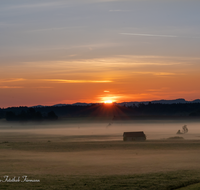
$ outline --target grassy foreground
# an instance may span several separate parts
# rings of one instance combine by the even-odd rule
[[[14,189],[27,190],[31,189],[36,190],[65,190],[63,189],[72,190],[77,190],[81,189],[85,190],[92,189],[120,190],[122,189],[145,190],[147,189],[152,190],[170,190],[175,189],[186,190],[199,189],[200,185],[200,171],[175,171],[171,172],[163,172],[146,174],[134,175],[129,175],[95,176],[63,176],[45,175],[47,176],[41,175],[42,176],[36,175],[32,175],[30,179],[40,179],[40,183],[23,182],[7,183],[9,182],[0,183],[0,190],[12,190]]]
[[[200,172],[196,171],[172,171],[174,172],[156,173],[136,175],[126,175],[104,176],[55,176],[51,175],[43,176],[31,176],[32,179],[40,179],[40,183],[21,182],[11,183],[5,182],[7,183],[0,183],[0,190],[11,190],[16,189],[25,190],[30,189],[43,190],[47,190],[60,189],[58,190],[70,189],[74,190],[79,189],[104,189],[108,190],[125,189],[144,190],[142,189],[159,190],[166,190],[177,189],[184,190],[199,189],[200,185]]]

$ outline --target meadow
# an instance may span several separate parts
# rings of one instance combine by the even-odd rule
[[[185,140],[171,140],[167,138],[175,136],[177,131],[186,121],[131,121],[125,122],[120,121],[108,127],[107,121],[98,122],[90,121],[81,121],[64,121],[60,123],[27,123],[19,124],[2,121],[0,123],[0,189],[10,190],[13,189],[36,189],[40,190],[55,189],[139,189],[150,189],[154,190],[159,189],[200,189],[200,163],[199,159],[200,155],[200,137],[199,122],[187,121],[189,130],[188,134],[181,135]],[[143,142],[123,142],[122,137],[123,131],[136,131],[143,130],[147,136],[147,141]],[[10,179],[20,179],[20,182],[2,182],[5,180],[4,176],[9,176]],[[27,176],[29,180],[40,180],[40,182],[22,182],[23,176]]]

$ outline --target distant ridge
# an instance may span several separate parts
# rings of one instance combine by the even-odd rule
[[[154,104],[173,104],[190,103],[200,103],[200,99],[196,99],[192,101],[186,101],[185,99],[181,98],[173,100],[157,100],[149,101],[133,102],[127,102],[115,103],[113,104],[124,106],[128,106],[126,107],[131,106],[136,105],[136,106],[140,104],[149,104],[150,102]],[[54,107],[61,107],[70,105],[75,106],[89,106],[93,104],[102,104],[100,103],[86,103],[76,102],[78,103],[68,104],[56,104],[51,106]],[[36,105],[38,106],[30,106],[33,108],[48,107],[52,107],[50,106]]]
[[[35,106],[30,106],[33,108],[37,108],[46,107],[42,105],[37,105]]]
[[[78,103],[70,104],[57,104],[52,106],[57,107],[59,107],[71,105],[78,106],[87,106],[93,104],[91,103],[84,103],[76,102]]]
[[[57,104],[52,106],[56,107],[60,107],[69,105],[71,104]]]
[[[200,99],[196,99],[192,101],[186,101],[185,99],[181,98],[180,99],[170,100],[155,100],[151,101],[135,102],[126,102],[118,103],[118,105],[129,106],[135,105],[137,106],[139,104],[148,104],[150,102],[156,104],[174,104],[189,103],[200,103]]]
[[[194,103],[200,103],[200,99],[197,99],[192,102]]]
[[[93,104],[91,103],[82,103],[78,102],[71,105],[83,106],[87,106]]]
[[[73,106],[88,106],[94,104],[100,104],[98,103],[86,103],[76,102],[78,103],[68,104],[57,104],[50,106],[45,106],[41,105],[31,106],[31,108],[35,108],[48,107],[60,107],[72,105]]]

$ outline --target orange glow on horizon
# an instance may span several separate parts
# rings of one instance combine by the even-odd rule
[[[1,68],[0,87],[1,94],[0,107],[24,106],[43,105],[47,105],[49,106],[61,103],[66,104],[72,104],[77,102],[88,103],[103,103],[108,104],[112,103],[149,101],[165,99],[171,100],[174,99],[183,98],[187,100],[194,100],[199,98],[200,92],[197,82],[200,78],[199,69],[194,70],[190,67],[188,68],[183,64],[184,68],[180,71],[174,64],[166,66],[168,64],[167,60],[161,60],[163,69],[156,67],[152,69],[148,67],[146,68],[141,67],[133,68],[131,67],[124,71],[120,69],[123,64],[128,65],[129,62],[123,62],[119,60],[116,66],[119,69],[115,71],[106,70],[106,73],[103,69],[107,66],[102,67],[102,71],[98,70],[99,73],[95,72],[95,68],[91,68],[91,70],[84,70],[86,67],[79,66],[85,71],[79,74],[78,70],[76,74],[70,71],[66,76],[66,69],[64,66],[60,65],[58,69],[49,67],[49,70],[45,67],[39,70],[40,66],[34,68],[26,66],[20,69],[19,73],[16,72],[17,67],[8,67]],[[145,59],[143,63],[142,60],[137,62],[144,65]],[[149,58],[149,62],[153,62],[152,58]],[[154,61],[158,64],[158,59]],[[29,73],[30,68],[33,72]],[[61,73],[61,67],[63,71]]]
[[[110,104],[114,102],[111,100],[107,100],[103,102],[106,104]]]

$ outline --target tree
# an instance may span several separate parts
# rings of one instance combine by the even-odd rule
[[[21,112],[17,117],[20,121],[24,121],[28,120],[28,118],[27,114],[23,109]]]
[[[15,121],[17,118],[15,113],[11,111],[7,111],[9,112],[6,112],[6,120],[9,121]]]
[[[37,111],[35,114],[35,119],[38,120],[42,120],[43,118],[42,114],[40,113],[42,112]]]
[[[58,117],[55,113],[54,111],[50,111],[49,113],[48,111],[47,118],[47,119],[52,120],[57,120],[58,118]]]

